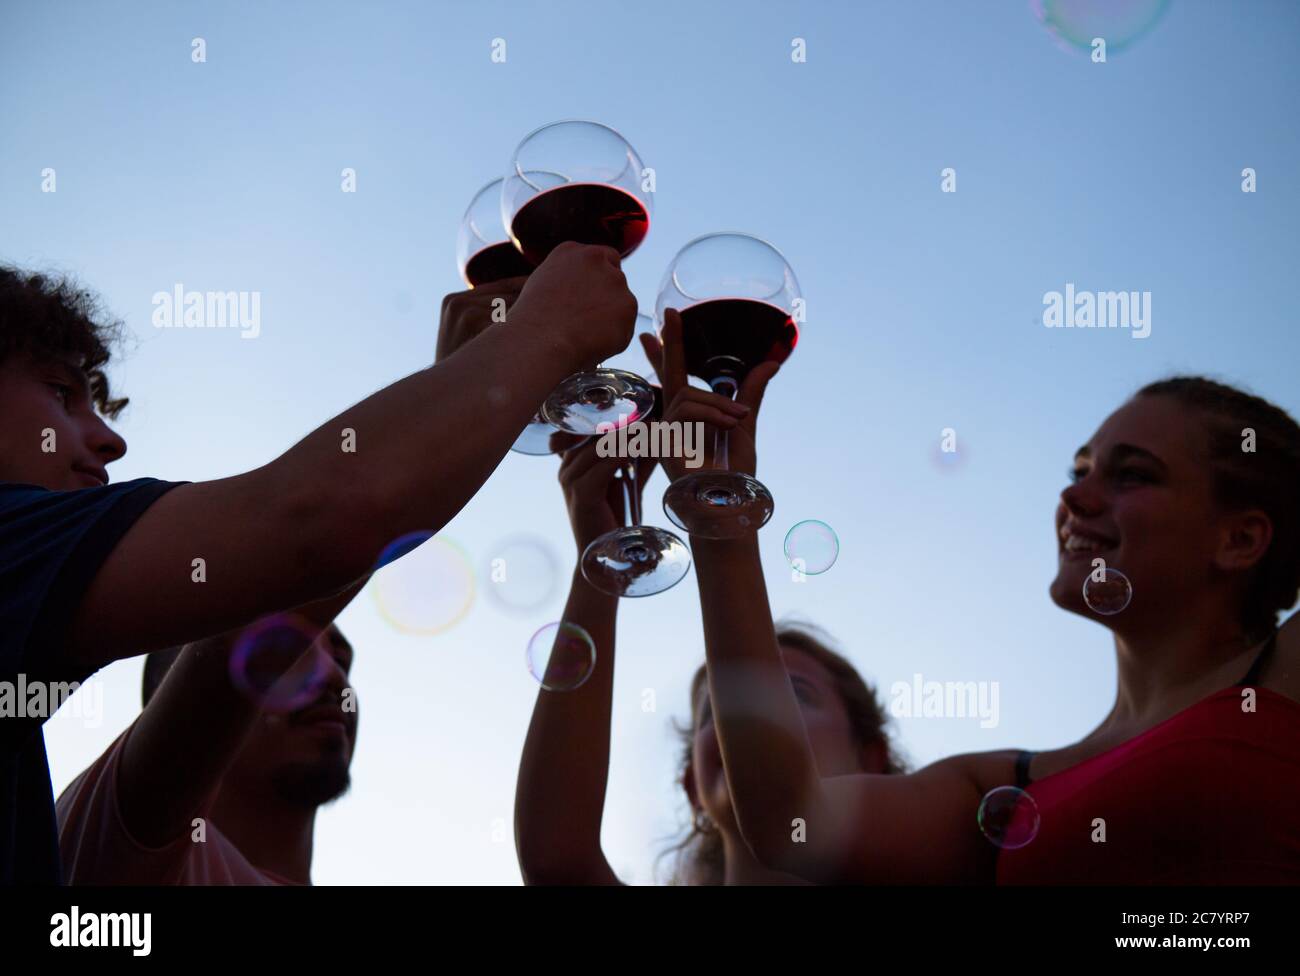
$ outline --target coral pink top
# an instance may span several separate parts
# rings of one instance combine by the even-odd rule
[[[997,884],[1300,884],[1300,704],[1269,689],[1254,687],[1263,663],[1275,645],[1274,634],[1242,682],[1207,697],[1123,744],[1031,784],[1027,777],[1030,753],[1022,753],[1017,764],[1018,783],[1032,798],[1041,819],[1037,835],[1025,846],[998,852]],[[1022,801],[1014,816],[1031,817],[1034,806]]]

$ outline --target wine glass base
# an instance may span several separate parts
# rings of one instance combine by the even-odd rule
[[[573,374],[561,383],[550,395],[540,411],[541,417],[553,426],[569,433],[592,436],[630,423],[650,414],[655,402],[653,387],[641,377],[625,370],[601,368],[592,371]]]
[[[611,531],[595,539],[584,551],[581,562],[583,577],[595,588],[610,595],[626,597],[640,597],[661,593],[684,579],[690,565],[690,552],[680,538],[668,531],[650,526],[630,526]]]
[[[511,447],[511,451],[532,456],[544,456],[554,453],[550,446],[550,437],[558,431],[555,427],[538,416],[524,428]]]
[[[693,535],[705,539],[728,539],[742,537],[760,528],[768,522],[774,510],[774,501],[769,491],[756,479],[742,472],[714,470],[686,475],[673,482],[665,492],[663,504],[665,512],[674,524]]]

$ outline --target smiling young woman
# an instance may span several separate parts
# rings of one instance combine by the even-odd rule
[[[1201,377],[1180,377],[1147,386],[1112,414],[1077,453],[1071,483],[1062,491],[1057,511],[1058,567],[1049,592],[1058,606],[1106,625],[1113,635],[1119,677],[1114,705],[1093,731],[1069,746],[1038,753],[1010,750],[954,756],[905,775],[824,775],[803,725],[770,618],[756,540],[692,540],[705,624],[713,723],[726,769],[732,811],[744,841],[763,867],[820,882],[1231,884],[1300,882],[1300,621],[1276,630],[1277,614],[1295,603],[1300,583],[1300,428],[1284,411],[1261,399]],[[1038,829],[992,845],[980,820],[989,792],[1011,786],[1016,818],[1033,819]],[[1131,597],[1119,612],[1101,612],[1084,597],[1084,584],[1099,557],[1131,580]],[[801,842],[791,842],[792,819],[808,825]]]

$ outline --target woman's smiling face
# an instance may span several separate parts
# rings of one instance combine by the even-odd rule
[[[1099,558],[1110,568],[1120,570],[1132,584],[1132,601],[1121,618],[1126,622],[1157,622],[1199,601],[1224,584],[1234,520],[1216,505],[1206,420],[1197,410],[1185,407],[1170,396],[1138,396],[1113,413],[1074,457],[1070,484],[1062,491],[1056,514],[1058,570],[1049,592],[1060,607],[1089,616],[1097,616],[1084,600],[1084,584]],[[1232,585],[1241,585],[1245,579],[1238,573]]]

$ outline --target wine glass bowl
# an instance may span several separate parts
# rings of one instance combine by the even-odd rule
[[[524,138],[516,149],[500,189],[500,218],[517,250],[535,265],[541,263],[557,245],[566,241],[611,247],[623,258],[636,250],[648,231],[654,195],[643,187],[643,162],[628,142],[614,129],[592,121],[566,120],[540,127]],[[553,392],[540,412],[542,417],[562,430],[579,435],[593,435],[602,424],[622,425],[646,414],[654,395],[643,378],[628,371],[603,368],[570,376]]]
[[[643,163],[633,148],[617,131],[600,123],[582,120],[563,120],[538,128],[524,138],[516,149],[501,188],[501,221],[518,250],[539,264],[554,247],[565,241],[613,247],[624,258],[637,248],[648,232],[654,196],[643,188]]]
[[[514,245],[501,219],[500,198],[502,179],[498,178],[485,185],[476,193],[461,219],[457,240],[457,267],[462,279],[472,287],[507,278],[529,275],[535,266]]]

